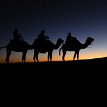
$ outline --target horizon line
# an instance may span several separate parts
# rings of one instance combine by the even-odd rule
[[[47,61],[41,61],[37,62],[36,60],[36,62],[32,61],[27,61],[24,63],[39,63],[52,62],[68,62],[72,61],[70,62],[75,61],[80,61],[89,60],[100,59],[107,58],[107,56],[103,57],[99,57],[95,58],[84,59],[74,60],[64,60],[66,61],[59,60]],[[20,61],[14,61],[12,62],[8,63],[10,64],[14,64],[23,63]],[[4,63],[0,62],[0,64],[6,64],[6,62],[2,62]]]

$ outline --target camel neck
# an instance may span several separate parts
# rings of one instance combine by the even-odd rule
[[[55,49],[58,49],[61,44],[60,42],[59,44],[58,40],[55,46]]]
[[[82,49],[83,49],[87,48],[89,44],[86,42],[83,44],[82,45]]]

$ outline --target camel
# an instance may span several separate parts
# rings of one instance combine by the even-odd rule
[[[62,49],[63,54],[62,59],[64,62],[65,60],[65,56],[67,51],[74,51],[75,52],[73,58],[74,61],[77,55],[77,60],[79,60],[79,53],[81,49],[85,49],[86,48],[90,45],[91,45],[91,44],[94,40],[94,38],[88,37],[87,38],[84,44],[83,44],[78,41],[79,42],[72,44],[74,43],[72,43],[68,45],[67,44],[63,44],[61,48],[59,50],[59,55],[62,53],[60,53]],[[73,42],[72,40],[71,42]]]
[[[49,40],[45,40],[44,42],[40,43],[38,43],[38,39],[35,39],[34,44],[33,42],[34,51],[34,55],[33,59],[35,63],[35,59],[36,57],[36,61],[39,62],[38,57],[39,53],[44,53],[48,52],[48,61],[52,61],[52,54],[54,49],[58,49],[59,48],[61,44],[63,44],[64,41],[60,38],[59,37],[56,44],[53,43]]]
[[[10,40],[10,42],[5,46],[0,48],[0,49],[5,48],[6,48],[7,53],[6,58],[6,63],[9,63],[9,59],[11,54],[11,51],[20,52],[22,52],[22,63],[25,63],[26,59],[26,55],[27,51],[33,49],[32,45],[29,45],[27,42],[23,41],[18,42],[20,43],[15,43],[14,40]]]

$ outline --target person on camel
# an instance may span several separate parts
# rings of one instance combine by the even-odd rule
[[[66,38],[65,44],[67,45],[71,43],[72,38],[71,33],[68,33],[67,37]]]
[[[16,44],[22,42],[23,40],[23,36],[22,38],[21,33],[19,33],[17,28],[16,28],[13,33],[14,39],[14,41]]]
[[[41,34],[38,34],[38,40],[40,44],[45,44],[49,39],[49,37],[45,35],[45,30],[43,30],[39,33]]]
[[[65,44],[68,46],[73,45],[78,45],[76,44],[80,43],[77,39],[76,37],[71,36],[71,32],[70,34],[69,32],[66,38]]]
[[[49,37],[45,35],[45,30],[43,30],[39,33],[41,34],[38,34],[38,39],[41,40],[48,40],[49,38]]]

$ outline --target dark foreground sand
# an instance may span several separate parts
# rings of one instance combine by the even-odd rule
[[[3,83],[4,87],[7,86],[5,89],[9,88],[10,86],[13,87],[17,87],[17,88],[21,86],[21,87],[26,86],[27,88],[36,89],[33,87],[36,87],[37,90],[40,86],[41,87],[40,90],[42,90],[46,89],[49,91],[52,89],[61,92],[61,90],[66,90],[65,92],[67,93],[67,89],[69,93],[72,89],[76,91],[76,93],[87,96],[92,96],[96,97],[101,96],[106,96],[107,94],[107,87],[106,89],[107,81],[107,58],[100,58],[96,59],[87,60],[73,61],[69,61],[61,62],[63,61],[51,62],[28,63],[22,64],[23,63],[9,64],[1,64],[0,67],[0,75],[1,83]],[[61,86],[60,91],[59,89],[60,85]],[[45,87],[48,87],[48,90],[47,88]]]
[[[103,80],[106,80],[107,78],[107,58],[99,58],[95,59],[88,60],[72,61],[64,61],[66,62],[58,61],[47,62],[31,63],[23,63],[7,64],[0,64],[0,73],[3,74],[10,76],[14,75],[18,76],[19,74],[19,76],[23,75],[30,76],[35,76],[41,74],[41,76],[44,75],[49,76],[47,75],[54,76],[65,76],[65,78],[82,79],[82,78],[85,79]]]

